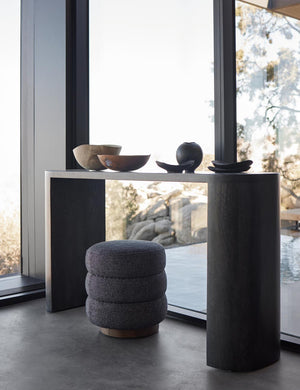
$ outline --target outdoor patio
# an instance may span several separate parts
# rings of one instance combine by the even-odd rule
[[[167,295],[169,304],[177,306],[191,310],[206,313],[206,302],[207,248],[207,244],[204,243],[167,249],[167,265],[166,269],[168,277],[168,282]],[[282,332],[293,335],[300,336],[300,313],[298,308],[298,304],[300,300],[300,232],[292,231],[282,230],[281,239],[281,328]]]

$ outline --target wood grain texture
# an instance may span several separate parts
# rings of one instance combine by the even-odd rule
[[[47,218],[48,228],[47,247],[50,252],[46,254],[46,267],[47,271],[46,280],[47,302],[47,310],[52,312],[84,305],[86,300],[85,279],[87,271],[85,265],[85,252],[92,245],[105,239],[105,182],[100,180],[51,179],[50,214]]]
[[[228,175],[216,174],[213,182],[209,183],[208,200],[208,248],[207,337],[207,364],[214,367],[236,371],[248,371],[264,367],[279,359],[280,324],[280,256],[279,203],[279,178],[277,174],[268,175],[246,176]]]
[[[107,336],[118,338],[136,338],[147,337],[159,332],[159,324],[155,325],[147,328],[130,330],[122,330],[118,329],[100,328],[101,333],[102,333]]]

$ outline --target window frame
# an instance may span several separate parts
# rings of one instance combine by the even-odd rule
[[[49,2],[42,0],[21,0],[21,124],[21,247],[22,275],[43,280],[45,275],[44,262],[44,213],[44,170],[51,168],[58,169],[66,169],[66,163],[66,71],[66,1],[56,0]]]
[[[66,45],[65,49],[66,61],[66,96],[66,129],[65,136],[66,140],[64,157],[66,168],[79,168],[73,156],[72,149],[79,144],[89,142],[89,0],[65,0],[66,18]],[[237,151],[236,110],[236,80],[235,23],[235,0],[214,0],[214,53],[215,61],[214,70],[215,92],[215,158],[231,162],[236,161]],[[35,228],[34,213],[34,198],[32,191],[35,179],[34,172],[34,161],[32,148],[34,133],[29,136],[25,130],[35,125],[35,100],[34,89],[35,77],[33,70],[35,65],[34,40],[34,8],[35,0],[26,0],[26,13],[22,6],[22,81],[26,88],[22,88],[22,102],[21,115],[23,148],[22,161],[22,271],[29,272],[40,259],[36,259],[36,255],[29,245],[31,240],[35,240],[34,233]],[[205,314],[193,315],[193,311],[185,310],[177,310],[175,306],[170,306],[169,315],[192,322],[196,322],[205,326],[206,320]],[[282,334],[282,341],[285,345],[300,346],[300,338]],[[25,177],[24,172],[30,173]]]
[[[235,12],[236,0],[213,0],[214,14],[214,76],[215,136],[215,159],[231,162],[237,162],[237,124],[236,101],[236,40],[235,38],[236,30]],[[206,313],[196,313],[188,309],[178,308],[173,305],[169,305],[168,315],[205,327],[206,323]],[[300,349],[300,338],[294,336],[281,333],[281,345],[286,348]],[[86,10],[88,13],[88,0],[84,0]],[[88,36],[88,25],[86,26],[85,36]],[[84,61],[88,66],[88,59]],[[87,55],[88,49],[85,53]]]
[[[215,159],[231,162],[236,162],[237,150],[236,103],[236,71],[235,12],[235,0],[231,0],[230,4],[228,0],[213,0],[214,58],[214,91],[215,129]],[[169,314],[194,321],[202,322],[206,323],[206,313],[195,313],[191,310],[179,308],[169,304]],[[83,33],[84,39],[89,35],[89,24],[86,15],[89,10],[89,0],[85,0],[81,2],[81,15],[75,12],[79,30]],[[76,57],[88,56],[89,50],[81,46],[81,42],[76,40],[76,34],[74,34],[73,49],[80,52]],[[87,67],[85,71],[88,75],[89,62],[89,58],[85,57],[83,62]],[[87,107],[83,104],[83,111],[80,115],[89,116],[86,111]],[[81,84],[82,80],[80,78],[78,87],[82,88]],[[88,38],[86,39],[87,45],[89,44]],[[75,5],[79,0],[74,0]],[[85,78],[85,83],[90,81]],[[82,99],[79,95],[76,99]],[[88,89],[84,87],[84,92]]]
[[[72,151],[78,144],[89,144],[89,0],[66,0],[66,169],[72,169],[81,168],[76,161]]]

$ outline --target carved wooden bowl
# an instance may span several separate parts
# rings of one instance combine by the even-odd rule
[[[116,155],[120,153],[121,147],[120,145],[96,145],[82,144],[73,149],[73,153],[78,164],[83,168],[89,170],[102,170],[106,168],[98,159],[97,155],[101,154],[105,154]]]

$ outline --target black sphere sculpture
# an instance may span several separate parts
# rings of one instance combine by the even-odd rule
[[[178,163],[181,164],[187,161],[194,160],[194,164],[185,171],[189,173],[194,173],[195,169],[201,164],[203,157],[203,153],[201,147],[197,143],[193,142],[185,142],[179,146],[176,152],[176,158]]]

